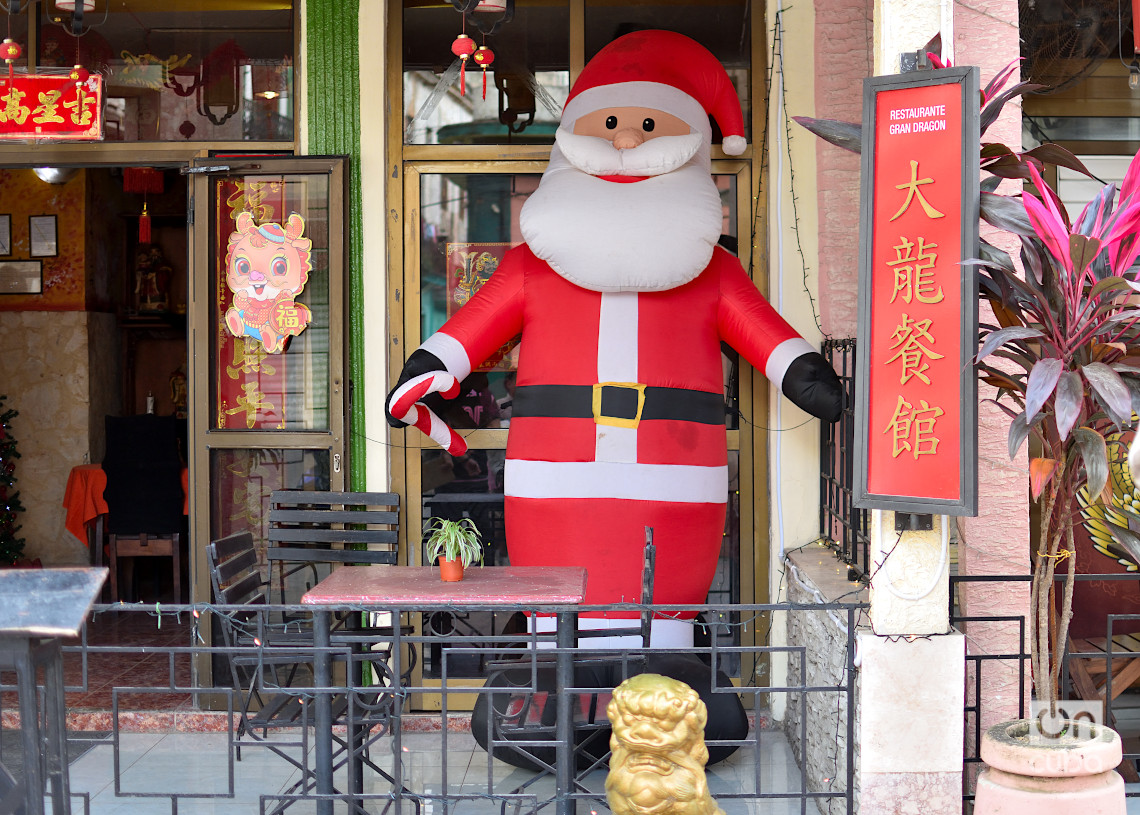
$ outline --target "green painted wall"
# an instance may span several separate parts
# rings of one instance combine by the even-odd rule
[[[360,97],[359,69],[358,4],[344,0],[306,0],[307,52],[306,56],[308,148],[312,155],[344,155],[349,157],[348,240],[349,263],[347,279],[349,290],[349,311],[347,325],[349,340],[348,377],[357,387],[349,419],[349,490],[365,489],[365,462],[363,388],[365,369],[363,345],[355,339],[363,336],[363,284],[362,265],[363,243],[361,206]]]

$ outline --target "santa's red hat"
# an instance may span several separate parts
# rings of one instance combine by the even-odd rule
[[[674,32],[659,30],[644,30],[624,35],[605,46],[585,67],[572,88],[563,112],[562,126],[572,129],[575,121],[584,114],[604,108],[633,106],[654,108],[678,116],[711,142],[710,115],[714,118],[723,135],[722,147],[728,155],[740,155],[746,147],[741,107],[735,89],[724,68],[712,53],[691,38]]]

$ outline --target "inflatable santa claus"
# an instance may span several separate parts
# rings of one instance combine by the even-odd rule
[[[717,246],[723,220],[721,198],[710,173],[711,115],[721,129],[725,153],[738,156],[746,147],[740,106],[730,78],[712,53],[680,33],[641,30],[612,41],[584,68],[569,94],[547,171],[521,211],[520,224],[525,243],[510,251],[478,293],[410,356],[387,402],[393,426],[414,425],[457,456],[467,445],[422,402],[432,392],[454,398],[468,374],[517,335],[521,342],[505,469],[505,515],[508,552],[512,565],[583,566],[588,570],[586,604],[606,604],[639,600],[645,527],[653,527],[656,547],[655,604],[703,604],[720,552],[729,493],[721,341],[733,347],[797,405],[820,419],[835,421],[844,401],[838,378],[817,352],[761,296],[734,255]],[[691,646],[693,625],[685,619],[656,619],[651,633],[654,646]],[[629,626],[613,614],[580,621],[584,627]]]

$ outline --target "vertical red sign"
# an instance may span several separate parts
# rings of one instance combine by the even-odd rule
[[[977,179],[977,142],[967,144],[970,123],[976,132],[977,113],[967,112],[965,84],[955,81],[932,83],[919,86],[881,89],[873,94],[873,144],[863,146],[873,154],[869,213],[865,213],[859,347],[864,376],[861,380],[865,488],[862,505],[905,509],[908,502],[935,502],[927,511],[949,512],[972,503],[974,490],[967,464],[976,436],[969,428],[975,416],[970,351],[976,303],[963,279],[974,272],[960,263],[977,253],[968,236],[977,232],[977,195],[970,196],[969,173]]]

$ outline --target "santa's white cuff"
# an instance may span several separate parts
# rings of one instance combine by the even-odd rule
[[[769,357],[765,367],[765,375],[770,382],[782,391],[782,381],[789,367],[793,361],[804,354],[814,352],[813,346],[804,339],[799,337],[795,337],[778,344]]]
[[[435,333],[425,340],[419,348],[433,354],[442,361],[448,373],[452,374],[457,380],[462,381],[471,373],[472,365],[465,349],[456,339],[440,331]]]

